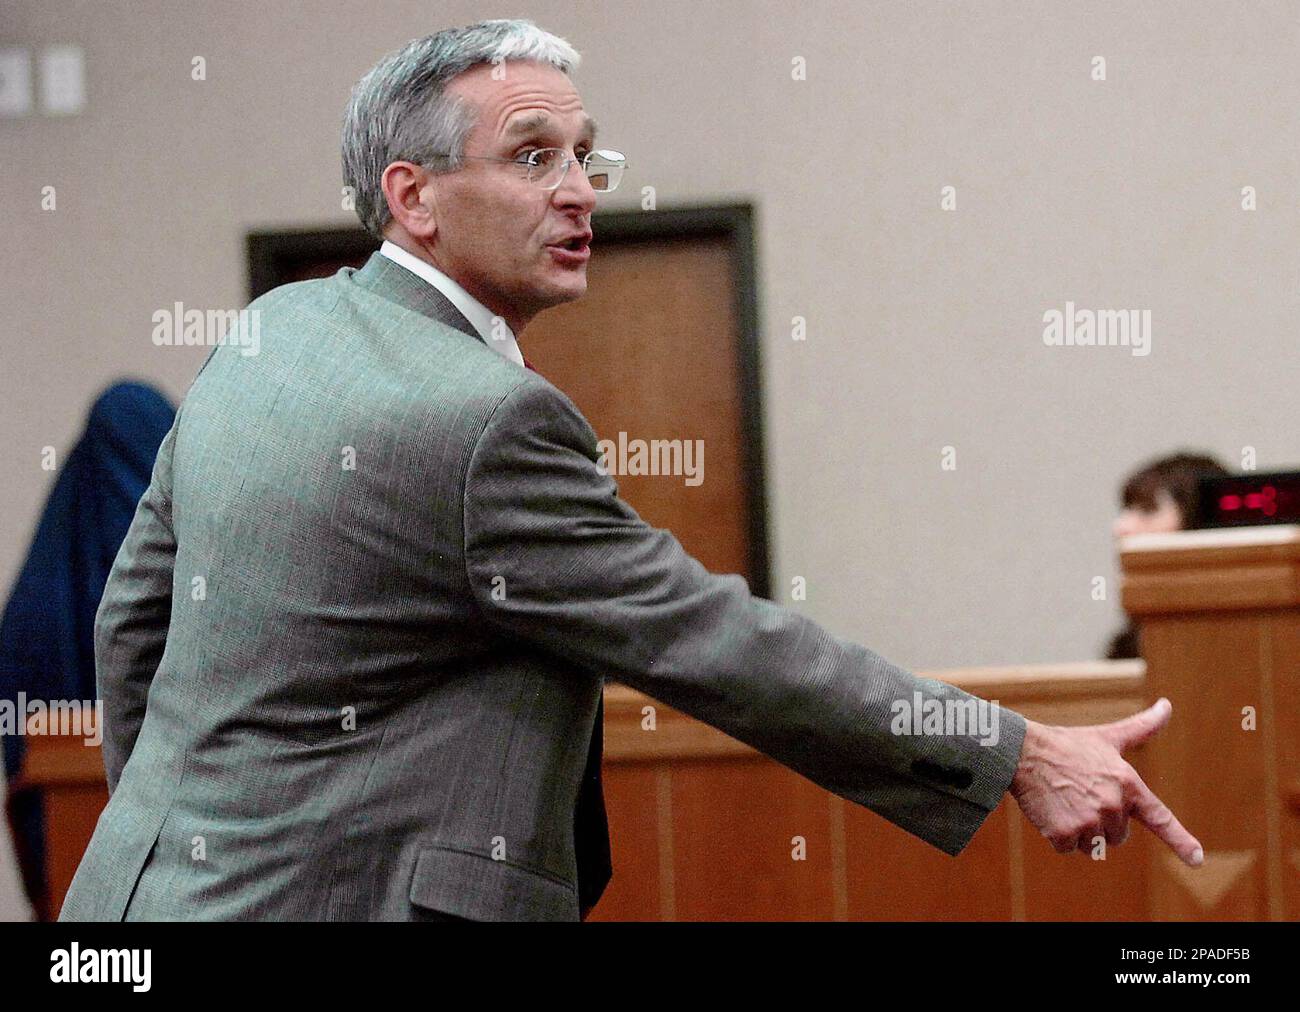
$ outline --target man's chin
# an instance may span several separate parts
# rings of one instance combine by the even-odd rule
[[[552,306],[574,301],[584,296],[587,290],[587,281],[585,271],[582,274],[557,283],[552,286],[549,295],[549,301]]]

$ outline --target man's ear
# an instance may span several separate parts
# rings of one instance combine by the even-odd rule
[[[437,229],[437,200],[431,172],[409,161],[396,161],[387,166],[381,179],[381,185],[392,218],[402,226],[413,237],[426,240],[432,239]]]

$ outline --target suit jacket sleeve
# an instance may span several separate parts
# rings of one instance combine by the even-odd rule
[[[117,784],[141,728],[149,689],[163,654],[170,622],[176,545],[172,525],[172,455],[181,415],[179,411],[157,454],[150,483],[139,502],[128,532],[111,568],[95,620],[94,642],[97,691],[103,706],[103,732],[102,751],[110,795]]]
[[[507,633],[649,695],[748,744],[826,789],[873,811],[951,855],[958,854],[1007,790],[1019,757],[1026,724],[1014,711],[996,707],[997,743],[983,745],[977,733],[921,735],[894,733],[900,701],[910,707],[919,692],[925,701],[974,702],[973,697],[946,683],[916,677],[857,644],[838,638],[807,618],[751,595],[742,577],[712,575],[666,531],[650,527],[618,496],[614,480],[601,472],[595,434],[569,400],[543,380],[529,377],[498,403],[470,456],[464,482],[464,550],[469,583],[485,617]]]

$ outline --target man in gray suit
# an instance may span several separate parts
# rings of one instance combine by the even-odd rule
[[[618,184],[622,157],[594,146],[594,128],[567,74],[579,57],[568,44],[526,22],[489,22],[420,39],[385,59],[355,87],[343,131],[344,174],[363,224],[387,241],[362,269],[282,287],[258,299],[259,354],[215,348],[183,402],[109,580],[96,623],[96,662],[105,715],[103,751],[111,796],[62,909],[62,919],[579,919],[597,901],[611,873],[599,774],[602,684],[607,675],[716,727],[955,856],[1007,791],[1062,852],[1100,836],[1119,844],[1135,814],[1192,864],[1200,848],[1119,755],[1168,720],[1167,701],[1113,726],[1048,728],[994,707],[996,736],[974,726],[915,735],[899,722],[899,707],[979,703],[950,685],[918,678],[797,614],[751,596],[741,577],[713,575],[621,501],[601,466],[594,432],[565,395],[525,366],[515,339],[537,312],[583,295],[595,193]]]

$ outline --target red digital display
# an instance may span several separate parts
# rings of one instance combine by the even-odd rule
[[[1200,484],[1200,526],[1207,527],[1291,523],[1300,522],[1300,472],[1275,472],[1267,474],[1235,476],[1202,480]]]

